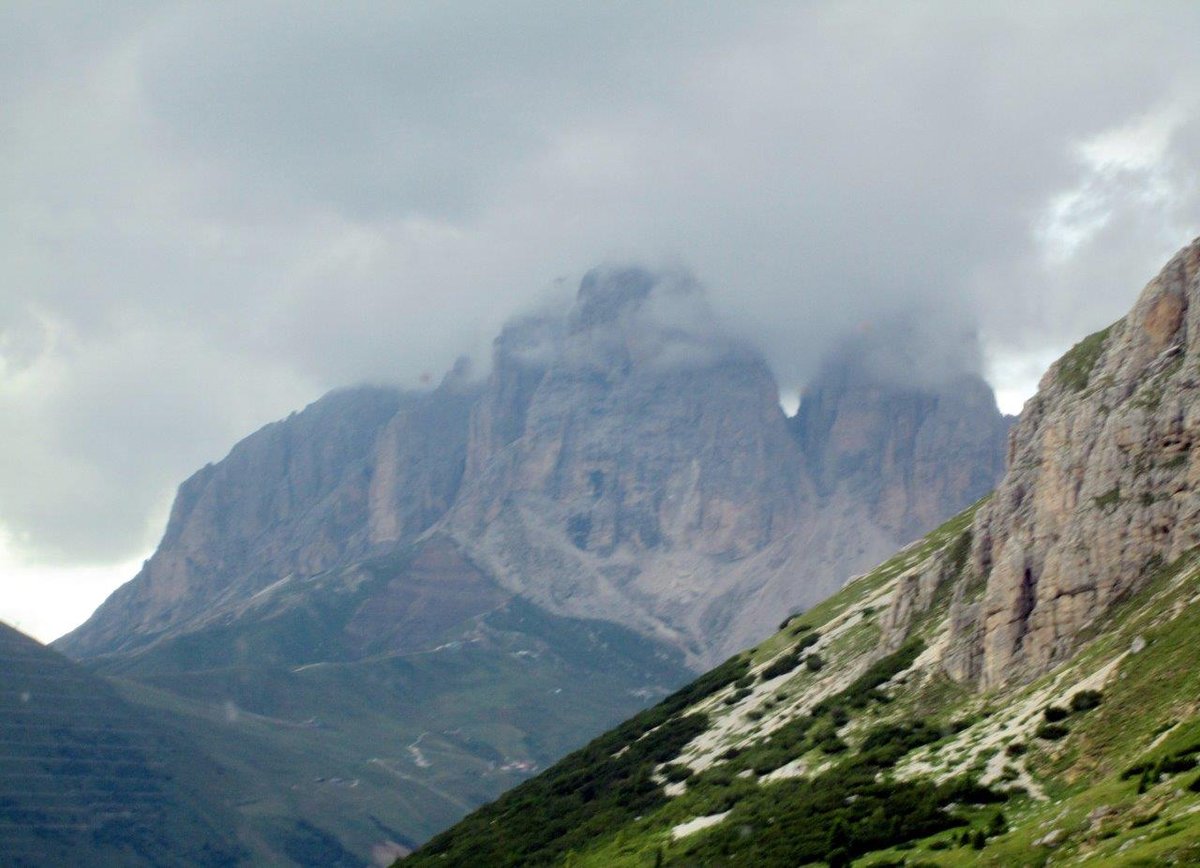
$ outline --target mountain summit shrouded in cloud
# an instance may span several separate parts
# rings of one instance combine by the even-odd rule
[[[1143,8],[925,5],[896,10],[865,3],[713,3],[688,16],[652,3],[563,8],[546,3],[247,4],[109,4],[90,17],[53,3],[0,9],[3,193],[0,220],[0,530],[15,588],[4,605],[36,605],[45,566],[112,564],[142,555],[160,534],[173,481],[218,455],[232,439],[333,388],[359,382],[416,385],[467,353],[485,366],[491,336],[561,275],[580,275],[596,261],[685,262],[711,289],[712,306],[759,349],[789,393],[803,389],[835,337],[917,307],[978,325],[988,364],[1012,402],[1032,392],[1033,372],[1080,334],[1114,320],[1128,304],[1127,292],[1195,223],[1199,12],[1184,3]]]
[[[337,391],[288,419],[268,426],[240,443],[223,462],[203,468],[181,486],[162,545],[143,570],[59,647],[86,656],[139,647],[164,634],[220,622],[223,607],[285,582],[438,536],[452,541],[492,582],[560,616],[609,620],[676,647],[694,665],[713,661],[754,640],[784,612],[818,601],[852,573],[989,490],[1002,472],[1006,424],[978,373],[942,365],[939,380],[895,382],[875,360],[929,355],[931,342],[903,328],[854,337],[828,362],[790,421],[780,408],[778,387],[763,356],[714,317],[703,289],[686,273],[606,266],[584,276],[571,309],[521,317],[500,332],[487,381],[472,384],[459,364],[435,391],[406,393],[384,388]]]
[[[339,390],[249,436],[181,484],[162,543],[138,574],[55,647],[125,682],[144,702],[165,703],[182,729],[198,734],[215,759],[239,757],[228,783],[261,861],[278,862],[279,848],[312,854],[323,835],[350,852],[411,847],[613,722],[684,681],[688,674],[765,635],[788,613],[822,599],[853,573],[987,491],[1000,476],[1007,425],[979,374],[965,369],[935,385],[899,384],[855,367],[871,353],[834,354],[792,419],[782,412],[776,383],[763,355],[712,314],[701,286],[678,271],[607,266],[584,276],[571,308],[521,316],[500,331],[487,379],[474,381],[461,363],[432,390],[373,387]],[[916,353],[900,329],[883,341],[888,352]]]

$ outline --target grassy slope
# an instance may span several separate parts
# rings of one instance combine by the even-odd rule
[[[0,863],[9,866],[61,864],[138,865],[231,864],[239,855],[231,815],[212,794],[221,787],[220,774],[213,764],[193,759],[193,746],[121,700],[108,683],[15,631],[0,624],[0,834]]]
[[[706,715],[708,730],[664,763],[649,768],[658,787],[645,809],[541,862],[597,866],[792,864],[823,860],[839,840],[802,847],[814,824],[827,831],[832,823],[849,822],[855,864],[1040,865],[1083,856],[1092,864],[1135,865],[1200,863],[1200,795],[1187,788],[1200,772],[1191,768],[1200,748],[1200,671],[1195,666],[1195,640],[1200,628],[1200,558],[1188,556],[1162,569],[1135,595],[1107,615],[1068,663],[1033,683],[980,695],[953,683],[932,664],[944,633],[950,588],[935,593],[930,610],[914,619],[911,635],[929,647],[911,671],[900,673],[859,704],[854,681],[881,655],[879,618],[900,578],[936,553],[953,562],[973,515],[970,509],[742,655],[750,673],[665,716]],[[880,815],[856,818],[853,807],[888,797],[870,789],[876,779],[897,788],[916,784],[907,802],[926,800],[948,821],[941,830],[920,830],[934,815],[914,816],[911,826],[890,831],[899,847],[871,845],[867,834]],[[469,853],[512,819],[508,796],[439,837],[410,864],[471,864]],[[1060,739],[1038,738],[1047,705],[1068,706],[1073,695],[1086,688],[1103,691],[1099,707],[1067,715]],[[981,780],[996,792],[1007,791],[1003,805],[946,804],[938,790],[965,776]],[[822,637],[796,657],[816,653],[824,664],[817,672],[804,665],[764,682],[761,673],[814,632]],[[919,722],[924,726],[906,744],[894,731],[881,737],[880,726]],[[707,827],[679,837],[671,830],[697,819],[721,817]],[[595,759],[586,776],[600,779],[614,752]],[[960,573],[968,598],[983,591],[978,579]],[[546,795],[547,806],[537,807],[553,816],[566,791]],[[820,795],[837,790],[840,803],[821,806]],[[1151,767],[1145,774],[1121,777],[1134,764]],[[867,735],[885,747],[863,748]]]
[[[309,665],[237,665],[174,672],[160,660],[145,661],[145,675],[114,678],[124,697],[186,733],[226,769],[226,793],[243,819],[243,841],[259,861],[360,865],[387,840],[410,848],[558,758],[584,739],[631,714],[687,676],[681,665],[654,645],[614,626],[552,617],[531,606],[515,601],[475,622],[471,637],[434,650]]]

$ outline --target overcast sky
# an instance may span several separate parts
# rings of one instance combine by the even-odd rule
[[[370,381],[416,385],[464,352],[481,353],[506,317],[569,287],[592,264],[633,261],[688,267],[709,289],[715,308],[766,351],[785,390],[799,390],[832,336],[913,309],[979,328],[988,372],[1007,410],[1020,406],[1048,361],[1079,337],[1122,315],[1161,263],[1197,232],[1200,155],[1200,3],[1171,3],[721,3],[323,2],[17,2],[0,4],[0,616],[48,640],[81,620],[156,543],[176,483],[248,432],[339,385]]]

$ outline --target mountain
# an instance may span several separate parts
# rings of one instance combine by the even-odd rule
[[[1200,621],[1200,247],[1200,238],[1171,260],[1121,321],[1081,342],[1050,368],[1013,430],[1007,473],[996,491],[807,612],[787,619],[773,637],[741,653],[436,837],[402,865],[850,865],[1196,864],[1200,859],[1200,682],[1193,645]]]
[[[363,558],[381,541],[397,545],[413,539],[442,515],[461,478],[470,395],[452,374],[437,391],[426,394],[402,393],[395,389],[363,388],[336,391],[285,420],[269,425],[237,444],[226,458],[197,472],[180,486],[162,542],[137,576],[113,594],[84,626],[55,643],[58,649],[78,659],[135,649],[166,633],[198,629],[225,606],[240,606],[274,583],[289,577],[306,577]]]
[[[194,746],[121,698],[110,684],[6,625],[0,624],[0,656],[5,672],[0,688],[0,852],[7,867],[59,864],[177,866],[234,864],[246,854],[232,831],[232,813],[220,797],[221,771],[197,758]]]
[[[462,489],[443,526],[502,585],[558,614],[618,621],[683,649],[692,665],[711,664],[764,634],[778,619],[778,612],[811,605],[833,591],[841,581],[991,490],[1003,469],[1006,423],[986,382],[965,372],[935,387],[899,386],[852,366],[849,352],[834,357],[792,421],[780,410],[777,384],[758,351],[720,331],[700,289],[686,277],[612,268],[589,273],[567,318],[533,317],[508,327],[498,340],[492,374],[472,415],[472,433]]]
[[[1006,426],[985,383],[967,372],[931,385],[902,387],[867,370],[840,380],[832,362],[796,420],[785,417],[769,367],[755,348],[721,330],[696,283],[682,275],[613,267],[588,274],[570,311],[529,316],[510,323],[496,339],[491,372],[478,382],[463,363],[429,392],[368,388],[341,390],[252,435],[181,485],[162,543],[137,576],[56,647],[112,680],[127,699],[166,717],[227,769],[245,836],[258,861],[330,864],[373,858],[384,863],[685,681],[703,667],[771,631],[782,613],[813,604],[853,573],[990,490],[999,475]],[[941,447],[956,449],[950,467],[934,457]]]
[[[842,499],[863,505],[870,521],[899,543],[920,537],[958,509],[992,490],[1004,472],[1008,433],[1014,419],[998,415],[992,390],[980,377],[951,368],[944,377],[915,364],[885,335],[853,335],[833,351],[805,391],[798,412],[788,421],[812,470],[817,489],[828,499]]]
[[[239,442],[227,458],[198,472],[181,486],[161,545],[136,578],[114,594],[87,623],[55,644],[77,659],[135,650],[163,636],[200,629],[280,582],[310,576],[428,538],[449,538],[495,583],[559,616],[615,621],[682,650],[694,667],[710,663],[764,634],[781,610],[812,605],[857,571],[992,489],[1002,470],[1006,425],[985,382],[968,372],[929,386],[898,385],[854,362],[866,354],[861,338],[831,358],[790,421],[779,407],[777,386],[761,354],[720,330],[699,286],[685,276],[618,267],[590,272],[568,314],[531,316],[508,325],[496,341],[492,372],[485,383],[474,384],[461,364],[431,393],[367,387],[339,391]]]
[[[307,577],[278,583],[239,606],[226,606],[197,629],[161,636],[149,645],[89,661],[129,702],[166,720],[224,772],[223,796],[237,811],[231,824],[246,842],[248,864],[346,865],[388,861],[580,744],[580,735],[612,725],[688,678],[679,653],[612,623],[558,617],[506,592],[479,572],[448,540],[440,539]]]

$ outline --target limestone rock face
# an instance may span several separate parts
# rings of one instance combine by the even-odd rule
[[[846,344],[827,361],[817,378],[806,390],[792,425],[821,491],[826,496],[839,490],[864,505],[875,524],[900,542],[916,538],[959,509],[990,492],[1003,473],[1007,433],[1012,420],[999,414],[992,390],[978,375],[962,373],[920,384],[891,382],[861,361],[871,356],[861,337]]]
[[[1068,654],[1080,632],[1156,569],[1200,543],[1200,393],[1200,243],[1199,239],[1175,256],[1144,290],[1131,313],[1113,326],[1082,341],[1048,371],[1012,433],[1007,476],[976,518],[971,563],[976,574],[987,578],[986,593],[974,612],[964,612],[955,632],[972,652],[955,663],[956,675],[979,677],[984,687],[1042,672]]]
[[[557,611],[639,624],[646,630],[679,636],[694,627],[705,597],[723,584],[716,572],[738,574],[738,565],[790,538],[813,502],[799,449],[788,433],[775,382],[760,355],[716,332],[700,292],[688,280],[630,269],[594,271],[583,281],[576,305],[565,318],[527,320],[510,327],[497,340],[493,373],[472,417],[467,473],[458,502],[446,521],[458,539],[515,591]]]
[[[479,392],[467,382],[468,368],[461,362],[434,393],[407,396],[379,435],[369,462],[370,472],[367,520],[369,541],[372,547],[384,547],[412,540],[431,527],[447,512],[456,498],[465,466],[470,412]]]
[[[839,582],[988,492],[1002,473],[1005,422],[986,383],[966,376],[938,386],[896,386],[855,369],[850,350],[836,354],[805,398],[798,417],[788,421],[779,408],[777,386],[761,356],[719,330],[696,287],[686,279],[633,269],[597,270],[583,280],[575,307],[564,317],[529,318],[511,326],[497,339],[492,376],[472,416],[467,469],[459,499],[444,522],[458,541],[507,588],[561,614],[614,619],[682,646],[699,666],[713,662],[762,636],[784,613],[813,603],[835,590]]]
[[[239,443],[223,461],[200,470],[180,486],[162,543],[137,577],[114,593],[84,626],[59,640],[55,647],[73,656],[87,657],[144,644],[166,630],[179,628],[218,611],[222,604],[243,601],[288,575],[309,576],[364,556],[378,544],[409,541],[439,519],[456,490],[462,472],[470,396],[449,382],[430,394],[405,394],[393,389],[361,388],[334,392],[286,419],[269,425]]]

